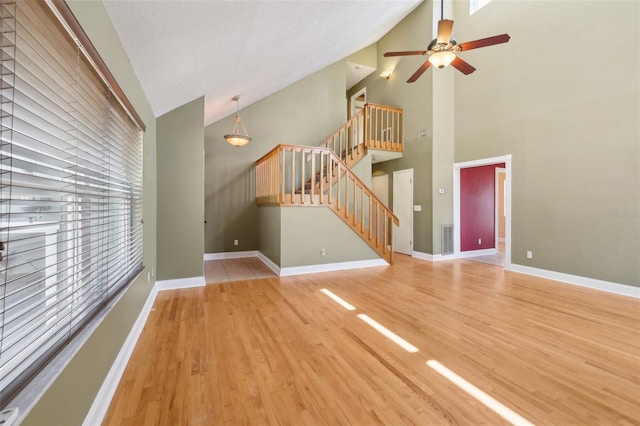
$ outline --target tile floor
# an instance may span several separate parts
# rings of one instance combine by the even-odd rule
[[[271,270],[259,259],[255,257],[246,258],[215,260],[204,261],[204,273],[207,284],[225,282],[245,280],[272,277],[277,275]]]

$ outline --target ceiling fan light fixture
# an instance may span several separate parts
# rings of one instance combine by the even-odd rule
[[[433,53],[429,56],[428,61],[434,66],[441,69],[447,67],[456,57],[455,53],[448,51],[441,51]]]
[[[237,147],[243,146],[249,143],[252,139],[248,134],[243,124],[239,115],[239,96],[236,96],[231,99],[237,102],[237,106],[236,113],[234,121],[234,126],[232,131],[230,134],[224,135],[224,139],[230,144]]]

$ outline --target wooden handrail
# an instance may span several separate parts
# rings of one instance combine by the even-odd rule
[[[402,152],[404,139],[404,118],[402,109],[367,102],[364,107],[318,147],[280,144],[256,161],[256,199],[258,205],[303,206],[328,206],[368,243],[375,251],[390,262],[392,261],[393,224],[398,224],[399,220],[349,168],[364,156],[368,148]]]
[[[365,146],[369,148],[393,151],[403,151],[404,146],[404,123],[403,110],[399,108],[380,105],[379,104],[367,103],[364,109],[365,114],[364,121],[364,132]]]
[[[352,117],[333,134],[326,139],[320,146],[330,148],[342,159],[349,164],[360,159],[366,153],[365,149],[369,148],[396,151],[402,151],[404,139],[404,120],[402,108],[385,106],[373,103],[366,103],[364,108]]]
[[[303,206],[328,206],[339,216],[377,252],[391,263],[392,258],[393,224],[399,224],[399,220],[387,206],[379,200],[361,179],[356,176],[346,163],[330,148],[280,144],[256,162],[256,199],[258,205]]]

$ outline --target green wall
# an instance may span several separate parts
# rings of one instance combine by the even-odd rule
[[[392,185],[393,171],[414,168],[414,204],[422,206],[422,211],[414,213],[414,250],[433,254],[432,233],[432,164],[433,108],[432,103],[433,91],[430,72],[426,72],[418,81],[408,85],[406,81],[424,61],[425,57],[386,58],[382,55],[388,51],[424,49],[425,41],[431,40],[431,24],[432,15],[430,3],[423,3],[378,42],[378,70],[348,91],[350,96],[366,85],[368,102],[404,108],[405,130],[405,149],[402,158],[373,165],[373,173],[378,174],[389,173],[389,202],[392,207]],[[379,77],[380,72],[393,68],[393,72],[389,80]],[[426,137],[417,138],[420,130],[426,130]]]
[[[85,343],[69,362],[60,375],[44,393],[24,420],[23,425],[43,425],[58,426],[78,425],[82,423],[97,393],[149,295],[155,281],[156,257],[156,127],[154,115],[101,2],[89,2],[78,0],[66,0],[72,10],[147,127],[143,140],[144,174],[143,178],[144,238],[144,262],[146,269],[130,287]]]
[[[329,208],[319,207],[286,207],[281,209],[282,221],[281,246],[282,250],[280,266],[283,268],[331,263],[379,259],[378,255]],[[321,249],[325,249],[326,254],[321,256]]]
[[[282,208],[278,206],[262,206],[257,209],[258,213],[259,242],[258,250],[277,265],[281,265],[281,227],[282,221],[281,214]]]
[[[204,98],[199,98],[159,117],[157,121],[158,139],[157,155],[158,167],[158,223],[157,236],[158,280],[178,279],[203,276],[203,251],[204,245],[203,228],[204,209],[203,205],[204,183],[203,149],[204,137],[203,119],[204,115]]]
[[[461,55],[478,70],[467,77],[452,69],[427,71],[415,84],[404,83],[423,61],[423,57],[383,58],[385,51],[421,49],[431,38],[432,3],[424,3],[377,43],[379,70],[349,91],[349,96],[366,85],[368,101],[401,107],[405,112],[406,149],[403,158],[372,166],[375,174],[414,168],[414,204],[421,204],[423,212],[414,212],[414,250],[439,254],[439,226],[452,220],[452,163],[512,154],[513,177],[512,236],[512,263],[631,285],[640,285],[640,212],[639,52],[640,2],[548,1],[492,2],[470,17],[468,1],[455,1],[454,5],[454,35],[460,42],[508,32],[512,38],[508,44],[465,52]],[[606,33],[624,41],[624,48],[612,49]],[[379,77],[379,72],[391,68],[395,69],[389,81]],[[417,131],[427,129],[427,138],[416,138]],[[534,251],[533,259],[526,259],[526,250]],[[444,197],[436,193],[441,186],[446,191]]]
[[[245,147],[234,147],[225,142],[223,136],[233,128],[233,115],[205,127],[205,217],[207,222],[204,233],[206,253],[255,250],[259,247],[258,209],[255,202],[255,184],[254,165],[257,160],[279,144],[306,145],[318,145],[326,138],[334,133],[346,120],[345,79],[345,62],[340,61],[285,88],[278,92],[242,109],[240,113],[243,123],[253,140]],[[234,246],[234,240],[238,240],[239,246]]]
[[[333,212],[327,207],[293,207],[264,206],[257,208],[260,231],[259,250],[281,268],[378,259],[377,253],[372,249]],[[325,249],[326,255],[321,255],[321,249]]]
[[[501,2],[494,1],[470,17],[466,12],[469,2],[456,2],[456,37],[461,41],[508,32],[512,38],[508,44],[465,52],[464,57],[478,70],[467,78],[458,73],[455,82],[455,160],[459,162],[512,154],[512,263],[636,286],[640,285],[640,152],[640,91],[640,3],[636,1],[535,1]],[[526,259],[526,250],[533,251],[533,259]]]

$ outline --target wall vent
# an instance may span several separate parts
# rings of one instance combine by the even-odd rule
[[[442,255],[447,255],[454,254],[454,239],[453,224],[448,224],[446,225],[442,225],[442,232],[441,230],[442,238],[442,242],[441,251]]]

